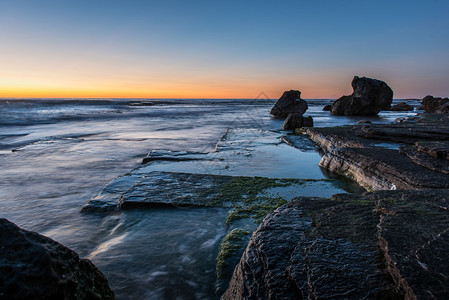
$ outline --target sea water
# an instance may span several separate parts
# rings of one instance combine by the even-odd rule
[[[81,207],[113,179],[139,166],[143,157],[153,150],[174,151],[213,152],[217,142],[229,129],[247,129],[281,133],[282,121],[270,117],[269,111],[275,101],[268,99],[174,99],[168,100],[110,99],[0,99],[0,217],[8,219],[24,229],[35,231],[54,239],[79,253],[81,257],[88,258],[105,274],[118,299],[162,299],[167,298],[190,299],[204,299],[217,298],[215,291],[215,261],[220,243],[227,231],[224,220],[229,210],[221,208],[178,208],[134,209],[123,211],[99,213],[80,213]],[[315,151],[302,151],[282,145],[280,152],[293,158],[290,165],[276,166],[274,175],[290,178],[326,177],[318,166],[319,154]],[[335,117],[321,110],[330,100],[308,100],[309,108],[305,115],[311,115],[317,127],[353,124],[367,117]],[[261,163],[228,169],[226,175],[258,175],[271,167],[257,171],[256,167],[268,162],[261,157]],[[374,123],[388,123],[399,117],[414,115],[414,112],[383,112],[377,117],[368,118]],[[305,194],[321,196],[323,191],[310,189]],[[202,172],[192,165],[191,172]]]

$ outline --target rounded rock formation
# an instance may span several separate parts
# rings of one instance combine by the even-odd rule
[[[382,110],[388,110],[390,109],[393,97],[393,91],[386,83],[380,80],[355,76],[352,82],[353,91],[352,95],[347,96],[343,96],[335,101],[332,105],[331,114],[336,115],[357,116],[364,116],[377,115]]]
[[[5,299],[114,299],[114,294],[109,287],[107,280],[99,270],[87,259],[80,259],[78,254],[53,240],[33,232],[22,230],[14,224],[5,219],[0,219],[0,298]]]
[[[285,91],[275,104],[269,113],[278,118],[284,119],[291,113],[295,113],[301,115],[303,115],[308,108],[307,102],[300,98],[301,92],[297,90],[292,90],[288,91]]]
[[[424,97],[422,101],[422,104],[425,111],[431,113],[449,113],[449,98],[436,98],[432,96],[428,95],[429,96]]]

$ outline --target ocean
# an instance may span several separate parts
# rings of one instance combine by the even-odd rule
[[[81,257],[88,258],[105,274],[118,299],[209,299],[218,298],[215,262],[221,241],[230,228],[224,223],[229,208],[179,208],[165,207],[86,213],[80,209],[101,191],[104,186],[116,178],[140,166],[144,157],[151,151],[210,153],[217,151],[217,143],[230,129],[235,135],[231,143],[242,158],[227,157],[226,164],[206,164],[187,162],[173,162],[150,165],[151,170],[162,171],[241,176],[260,176],[277,178],[324,179],[331,177],[317,165],[321,156],[306,139],[297,149],[288,145],[280,138],[289,133],[280,131],[283,121],[271,118],[269,112],[275,101],[270,99],[26,99],[0,99],[0,217],[8,219],[21,227],[47,236],[76,251]],[[311,115],[317,127],[355,124],[364,118],[376,123],[389,123],[400,117],[415,115],[416,112],[381,112],[378,117],[335,117],[321,109],[332,100],[307,100],[309,107],[305,115]],[[294,193],[309,196],[328,196],[335,192],[346,192],[337,186],[312,185]]]

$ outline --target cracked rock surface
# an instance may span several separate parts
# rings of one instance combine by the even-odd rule
[[[297,198],[268,215],[252,237],[235,271],[228,289],[224,295],[223,299],[291,299],[298,298],[359,299],[363,298],[394,299],[448,299],[449,290],[449,189],[425,189],[404,191],[379,191],[359,195],[347,194],[337,194],[330,199],[324,198]]]
[[[386,190],[432,188],[449,188],[448,144],[449,140],[449,119],[448,115],[424,114],[417,122],[410,121],[397,124],[380,125],[376,124],[327,128],[307,128],[306,133],[317,146],[323,150],[324,154],[319,164],[330,171],[353,179],[367,190]]]

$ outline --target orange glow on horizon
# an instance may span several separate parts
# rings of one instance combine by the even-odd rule
[[[179,86],[175,83],[169,85],[176,88],[170,88],[166,86],[149,88],[147,89],[140,86],[101,86],[91,87],[62,85],[53,87],[48,84],[39,84],[3,86],[0,83],[0,98],[148,98],[165,99],[169,98],[214,99],[247,99],[262,98],[276,99],[280,97],[285,90],[296,89],[301,90],[303,99],[334,99],[351,92],[348,88],[336,90],[331,87],[326,89],[308,84],[301,88],[301,84],[282,83],[267,85],[253,83],[246,86],[232,86],[228,87],[224,86],[204,86],[206,87]]]

